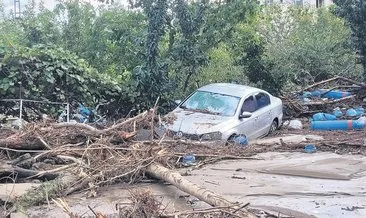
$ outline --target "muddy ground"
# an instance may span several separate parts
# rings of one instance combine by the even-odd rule
[[[180,170],[191,181],[220,194],[235,202],[250,203],[252,207],[266,208],[273,208],[277,211],[289,209],[298,212],[293,212],[294,217],[309,217],[311,215],[318,217],[366,217],[366,201],[365,197],[366,171],[366,157],[361,155],[342,155],[326,152],[320,152],[311,154],[283,152],[284,153],[270,152],[256,155],[257,160],[240,160],[222,161],[196,170],[188,169]],[[88,205],[105,214],[112,214],[116,212],[116,204],[128,203],[129,190],[136,188],[142,188],[151,190],[157,198],[167,206],[166,211],[170,212],[188,210],[195,208],[204,208],[209,206],[193,197],[189,196],[170,185],[159,183],[145,183],[134,186],[115,185],[101,190],[96,198],[88,198],[81,193],[72,195],[66,198],[73,212],[86,215],[92,215]],[[58,207],[52,204],[29,209],[25,212],[31,217],[65,217],[65,213]],[[304,216],[300,213],[310,215]]]
[[[366,217],[366,186],[366,148],[363,144],[366,135],[364,130],[357,131],[316,132],[309,130],[291,130],[282,129],[270,137],[281,137],[293,133],[308,140],[297,144],[290,140],[282,144],[275,143],[268,146],[244,147],[240,154],[244,156],[251,156],[255,159],[247,160],[227,160],[204,165],[180,169],[187,179],[201,186],[223,195],[229,200],[245,203],[250,203],[251,207],[278,212],[291,209],[294,217]],[[102,188],[95,197],[87,197],[85,193],[78,193],[70,195],[66,199],[72,211],[80,215],[89,216],[93,215],[88,206],[92,207],[96,211],[111,215],[116,213],[116,204],[128,204],[129,190],[137,188],[142,188],[151,190],[157,199],[161,200],[168,213],[209,207],[208,205],[168,184],[165,184],[151,180],[134,186],[129,186],[120,184]],[[11,217],[36,217],[67,217],[60,207],[51,203],[42,206],[30,208]],[[39,184],[19,184],[15,187],[11,184],[0,186],[0,197],[4,199],[9,195],[16,196],[22,194],[30,186],[35,186]],[[304,152],[303,145],[317,142],[317,152],[309,154]],[[319,136],[324,138],[319,144]]]

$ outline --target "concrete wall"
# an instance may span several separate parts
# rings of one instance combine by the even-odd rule
[[[285,5],[296,4],[306,6],[321,7],[325,7],[329,6],[333,4],[333,0],[259,0],[264,4],[285,4]],[[318,1],[318,5],[317,3]]]

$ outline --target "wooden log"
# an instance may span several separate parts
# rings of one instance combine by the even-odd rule
[[[51,171],[38,171],[26,169],[16,166],[12,165],[9,163],[2,161],[0,163],[0,178],[14,175],[13,176],[18,179],[31,177],[36,179],[47,180],[52,180],[56,178],[59,174],[56,173]]]
[[[0,139],[0,147],[4,147],[13,149],[30,150],[44,149],[46,147],[45,146],[41,140],[39,138],[35,137],[31,137],[25,138],[25,137],[18,134],[14,134],[4,139]]]
[[[341,77],[339,76],[338,76],[325,80],[315,83],[303,89],[303,91],[305,91],[317,86],[330,82],[337,80]]]
[[[358,82],[354,80],[350,79],[340,76],[338,78],[341,80],[351,83],[355,85],[357,85],[363,88],[366,88],[366,84],[364,83]]]
[[[212,206],[221,207],[231,207],[235,205],[235,204],[227,200],[221,196],[215,193],[204,188],[202,188],[191,182],[186,179],[182,176],[176,171],[170,170],[157,163],[152,163],[146,169],[148,173],[155,177],[163,180],[170,183],[175,186],[179,189],[187,193],[196,197],[200,200],[204,201]],[[241,210],[244,212],[246,217],[258,217],[250,213],[244,209]]]
[[[308,106],[323,105],[328,104],[333,104],[349,100],[351,100],[355,99],[356,95],[350,95],[352,96],[342,97],[344,98],[328,101],[315,101],[307,102],[303,103],[303,105]]]
[[[122,127],[130,124],[134,122],[142,121],[143,120],[147,117],[148,113],[148,111],[146,111],[138,115],[127,120],[112,126],[106,129],[100,130],[93,127],[87,124],[81,123],[58,123],[53,125],[52,127],[56,129],[58,128],[62,128],[69,127],[83,129],[87,131],[92,134],[98,135],[107,134],[112,131]]]
[[[13,160],[12,161],[12,165],[27,169],[30,169],[31,167],[35,162],[35,161],[29,153],[26,153]]]

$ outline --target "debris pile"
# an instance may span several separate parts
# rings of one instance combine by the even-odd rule
[[[24,207],[51,202],[55,199],[77,192],[82,192],[92,197],[97,195],[100,187],[115,183],[122,183],[131,184],[141,182],[144,178],[163,180],[175,186],[179,189],[214,207],[206,210],[186,212],[172,215],[172,217],[255,217],[256,212],[250,213],[250,206],[233,203],[219,195],[196,185],[183,177],[173,169],[185,166],[199,168],[206,164],[225,159],[238,159],[249,158],[258,153],[272,151],[303,151],[304,145],[311,143],[316,145],[318,151],[333,151],[340,148],[348,148],[341,151],[349,153],[349,148],[365,153],[365,146],[363,146],[363,137],[351,137],[358,142],[345,141],[335,138],[319,141],[308,136],[300,135],[300,139],[290,135],[288,141],[285,135],[277,138],[258,140],[246,146],[225,146],[208,143],[197,142],[153,137],[154,127],[158,120],[155,115],[155,110],[150,110],[102,129],[83,123],[55,123],[51,121],[25,124],[22,130],[0,128],[0,178],[9,178],[1,182],[21,182],[39,180],[43,182],[40,186],[15,199],[10,199],[14,205]],[[132,195],[131,201],[137,208],[124,208],[121,217],[140,217],[141,213],[149,213],[150,209],[158,207],[158,203],[151,200],[147,193]],[[151,133],[151,140],[141,141],[136,140],[137,132],[142,129]],[[62,201],[56,200],[71,217],[79,217],[70,211]],[[171,217],[165,215],[160,217]]]
[[[164,211],[161,210],[161,203],[155,199],[151,192],[147,191],[136,190],[130,192],[130,197],[131,203],[128,205],[118,205],[119,216],[122,217],[130,218],[151,217],[158,217],[163,214]]]
[[[155,198],[149,190],[138,189],[130,192],[130,203],[121,203],[116,205],[117,213],[112,217],[119,218],[188,218],[199,218],[203,217],[212,218],[224,218],[243,217],[240,211],[250,205],[248,204],[243,205],[240,207],[235,207],[236,205],[229,207],[213,207],[202,209],[198,209],[186,211],[182,211],[173,213],[167,213],[164,209],[159,201],[155,199]],[[58,198],[54,202],[58,207],[62,208],[65,213],[71,218],[86,218],[85,216],[81,216],[72,212],[67,202],[62,199]],[[94,210],[93,208],[89,207],[89,210],[94,214],[96,218],[102,218],[111,217]],[[263,211],[256,209],[251,209],[253,213],[264,216],[271,213],[266,213]]]
[[[366,104],[366,84],[362,83],[346,78],[339,76],[316,83],[307,87],[302,90],[281,97],[285,106],[285,115],[289,117],[301,117],[320,112],[333,112],[334,109],[339,108],[351,108],[364,107]]]
[[[147,141],[135,141],[134,137],[139,129],[149,130],[153,133],[156,120],[154,110],[150,110],[104,129],[98,129],[90,125],[81,123],[55,123],[51,122],[33,123],[28,124],[21,130],[4,131],[4,137],[0,138],[0,148],[6,159],[1,159],[0,177],[9,178],[16,182],[39,180],[44,181],[41,185],[16,199],[16,204],[25,207],[49,202],[53,199],[81,191],[86,193],[90,197],[96,196],[100,187],[115,183],[124,183],[131,184],[136,183],[147,177],[158,179],[171,183],[184,191],[213,206],[229,207],[237,205],[208,190],[201,188],[182,177],[174,168],[182,166],[183,155],[190,152],[186,150],[196,147],[197,143],[183,141],[159,139],[152,138]],[[215,160],[238,157],[231,157],[241,148],[226,148],[216,149],[208,146],[202,146],[202,156],[199,155],[200,151],[192,149],[192,153],[197,154],[197,158],[204,164],[205,158]],[[239,211],[245,217],[251,216],[244,208]]]

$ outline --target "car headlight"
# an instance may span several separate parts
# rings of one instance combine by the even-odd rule
[[[210,133],[204,134],[201,136],[201,140],[221,140],[222,138],[222,133],[220,132],[214,132]]]

